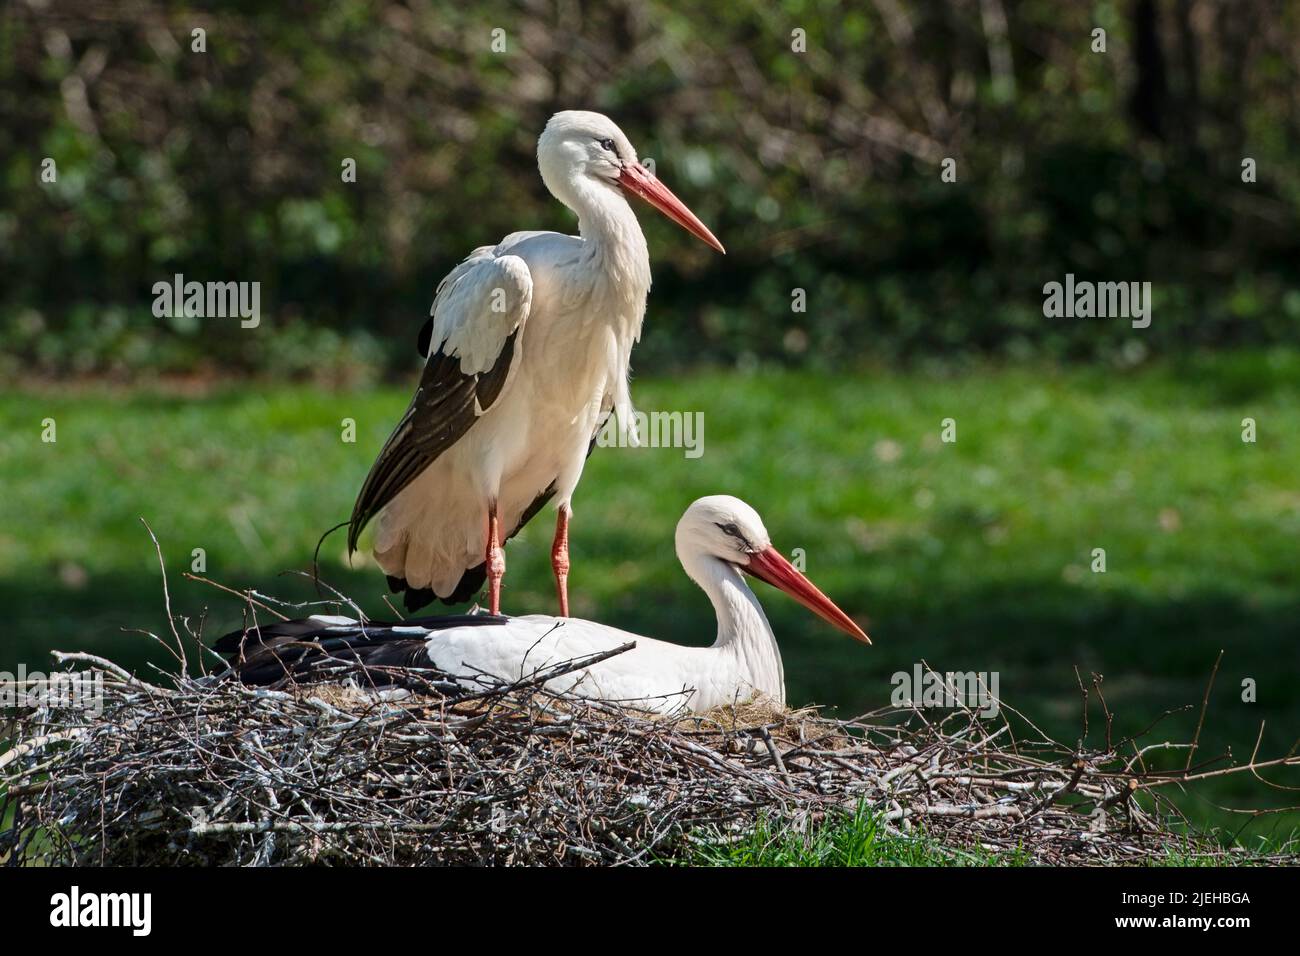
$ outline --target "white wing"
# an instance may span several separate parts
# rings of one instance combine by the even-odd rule
[[[533,282],[526,262],[516,255],[495,255],[495,247],[482,247],[454,269],[439,285],[431,310],[432,324],[428,355],[431,360],[438,353],[459,358],[461,372],[466,375],[483,374],[496,365],[508,340],[522,328],[531,308]]]
[[[543,676],[549,670],[614,650],[631,642],[635,647],[581,669],[547,680],[548,690],[616,702],[667,714],[689,706],[696,696],[699,682],[712,683],[714,657],[701,649],[670,644],[583,619],[531,615],[510,618],[500,627],[451,627],[429,636],[427,656],[436,668],[473,685],[484,675],[506,682]]]
[[[481,247],[440,282],[426,330],[420,334],[422,347],[427,339],[427,360],[416,394],[370,470],[355,503],[349,524],[348,547],[352,551],[364,526],[431,463],[463,437],[476,420],[496,402],[508,386],[523,350],[522,332],[531,308],[533,284],[526,262],[516,255],[496,255],[494,247]]]

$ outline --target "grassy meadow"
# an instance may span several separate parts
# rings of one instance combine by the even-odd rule
[[[784,596],[756,584],[782,645],[791,704],[820,703],[850,712],[887,703],[893,674],[923,659],[937,670],[998,671],[1002,698],[1066,742],[1080,738],[1082,708],[1075,672],[1100,674],[1117,737],[1143,729],[1168,708],[1194,705],[1158,726],[1152,740],[1188,740],[1215,656],[1225,651],[1205,722],[1198,763],[1231,746],[1236,759],[1248,758],[1263,720],[1262,755],[1285,753],[1300,733],[1300,355],[1283,349],[1155,363],[1139,368],[1016,366],[880,370],[829,377],[810,372],[696,372],[681,377],[635,380],[633,394],[640,409],[705,413],[704,454],[691,460],[679,449],[597,449],[575,502],[571,588],[574,614],[674,640],[707,643],[713,638],[712,612],[672,555],[673,526],[685,506],[698,495],[727,491],[756,505],[782,551],[803,550],[808,575],[867,628],[876,645],[865,649],[826,627]],[[239,599],[182,577],[201,547],[209,578],[295,600],[314,599],[309,581],[281,572],[307,568],[320,533],[347,517],[357,487],[409,396],[410,380],[360,392],[246,382],[211,391],[50,386],[0,392],[0,595],[6,621],[0,669],[46,667],[50,648],[91,650],[135,666],[166,661],[137,630],[166,631],[157,559],[140,517],[153,527],[166,557],[173,607],[216,637],[242,618]],[[1209,782],[1181,799],[1184,809],[1200,822],[1282,839],[1297,825],[1294,814],[1248,818],[1219,807],[1282,807],[1288,797],[1242,775]],[[547,556],[552,518],[548,511],[509,547],[504,608],[517,613],[555,610]],[[376,616],[387,616],[382,575],[360,554],[348,565],[340,532],[321,548],[322,576]],[[1087,746],[1104,743],[1104,720],[1094,695]],[[1259,440],[1242,442],[1242,419],[1255,419]],[[1092,572],[1094,548],[1105,548],[1106,573]],[[941,422],[955,419],[956,442],[941,441]],[[341,440],[345,417],[356,420],[356,442]],[[40,440],[46,418],[55,419],[57,442]],[[1245,680],[1256,681],[1256,702],[1241,699]]]

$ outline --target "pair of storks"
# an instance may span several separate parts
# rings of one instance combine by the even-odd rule
[[[263,683],[309,674],[324,658],[343,657],[366,666],[382,682],[392,668],[432,668],[469,682],[518,680],[634,642],[634,648],[550,680],[551,688],[661,712],[700,711],[761,695],[785,704],[781,658],[770,625],[744,578],[747,573],[788,593],[834,626],[869,644],[866,634],[773,547],[758,513],[735,497],[716,495],[694,501],[676,527],[676,550],[684,570],[708,594],[718,617],[717,639],[711,647],[684,647],[568,616],[568,531],[573,494],[598,431],[612,413],[622,429],[633,421],[628,382],[630,352],[640,333],[651,280],[647,244],[626,196],[636,195],[721,253],[724,248],[698,218],[641,164],[629,140],[611,120],[597,112],[567,111],[552,116],[538,142],[538,166],[549,193],[578,215],[580,236],[521,231],[473,252],[440,283],[419,345],[427,360],[415,396],[365,479],[348,526],[348,549],[354,551],[363,528],[378,516],[373,556],[412,612],[436,599],[452,604],[468,601],[487,582],[489,614],[414,619],[391,625],[325,616],[248,628],[218,641],[246,682]],[[561,615],[500,616],[500,588],[505,569],[503,544],[550,501],[558,512],[551,556]]]

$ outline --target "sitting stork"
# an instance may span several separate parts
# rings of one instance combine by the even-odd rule
[[[439,599],[450,604],[467,601],[488,578],[490,612],[498,614],[505,563],[502,546],[551,499],[558,511],[552,556],[561,616],[567,616],[568,532],[572,496],[599,429],[613,410],[625,430],[632,426],[628,380],[630,352],[640,333],[651,280],[647,244],[626,196],[636,195],[721,253],[724,247],[681,201],[640,163],[630,141],[610,119],[595,112],[565,111],[552,116],[538,141],[538,165],[547,190],[579,217],[579,237],[549,232],[514,232],[495,246],[479,247],[440,282],[419,346],[427,359],[415,396],[367,475],[354,506],[348,528],[348,553],[355,551],[362,528],[379,515],[373,555],[410,611]]]
[[[504,617],[481,614],[415,619],[393,624],[320,616],[232,632],[215,643],[244,684],[263,685],[329,674],[331,661],[360,665],[368,682],[376,687],[401,686],[417,670],[433,670],[472,690],[525,680],[599,657],[604,658],[544,680],[547,689],[664,714],[703,713],[715,707],[762,697],[784,706],[786,699],[781,655],[768,618],[744,579],[747,574],[786,592],[836,628],[869,645],[865,632],[774,548],[758,513],[738,498],[722,495],[700,498],[689,507],[676,528],[676,552],[685,571],[707,594],[717,617],[716,639],[710,647],[693,647],[647,638],[591,621],[543,615]]]

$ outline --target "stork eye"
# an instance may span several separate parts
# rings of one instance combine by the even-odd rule
[[[617,155],[614,143],[612,139],[604,139],[599,141],[599,145],[605,150]]]
[[[756,550],[735,523],[728,522],[726,523],[715,522],[716,526],[725,534],[735,539],[736,545],[741,552],[748,554],[752,554]]]

